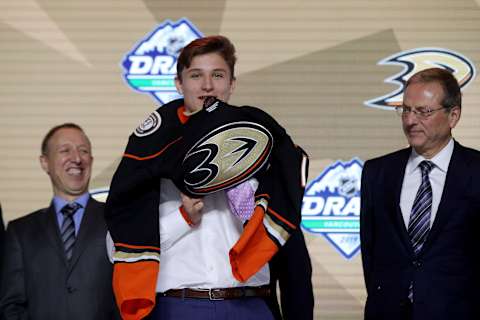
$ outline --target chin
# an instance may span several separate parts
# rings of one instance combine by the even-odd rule
[[[80,195],[84,193],[89,189],[83,185],[81,186],[73,186],[69,189],[71,194],[74,195]]]
[[[408,141],[410,146],[416,148],[418,148],[422,146],[422,143],[419,143],[412,140],[410,140]]]
[[[418,143],[412,142],[411,141],[410,146],[416,150],[416,152],[420,154],[424,152],[421,151],[425,149],[425,144],[423,143]]]
[[[407,139],[410,145],[413,146],[420,146],[424,144],[425,143],[425,139],[423,137],[415,136],[408,136]]]
[[[185,106],[186,110],[186,111],[191,112],[195,112],[202,109],[203,107],[203,102],[198,104],[197,104],[190,107]]]

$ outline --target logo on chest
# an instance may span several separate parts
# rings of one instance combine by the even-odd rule
[[[186,154],[182,165],[184,169],[184,182],[187,189],[193,194],[204,195],[236,185],[253,177],[267,163],[272,147],[273,139],[269,131],[264,127],[255,123],[242,121],[223,125],[201,138]]]

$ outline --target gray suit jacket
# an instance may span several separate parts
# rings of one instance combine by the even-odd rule
[[[67,264],[53,205],[46,209],[42,209],[10,222],[7,229],[4,266],[2,274],[2,287],[0,293],[0,319],[59,320],[87,319],[91,320],[116,319],[118,313],[115,306],[112,289],[112,267],[107,257],[105,241],[106,227],[103,216],[104,205],[90,198],[87,204],[75,245],[71,262]]]

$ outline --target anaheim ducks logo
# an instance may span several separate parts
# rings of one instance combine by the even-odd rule
[[[207,194],[236,185],[248,179],[261,169],[267,161],[272,148],[273,139],[269,131],[261,125],[250,122],[235,122],[219,127],[202,138],[188,151],[183,161],[184,175],[184,182],[187,188],[191,193],[199,195]]]
[[[435,67],[445,69],[453,73],[462,88],[469,84],[476,74],[475,68],[472,62],[461,54],[446,49],[436,48],[419,48],[412,50],[405,51],[392,55],[382,60],[377,64],[382,65],[396,64],[403,66],[403,71],[385,80],[386,83],[398,84],[400,87],[392,93],[364,102],[367,106],[386,109],[391,109],[402,104],[404,88],[406,81],[414,74],[419,71],[429,68]]]

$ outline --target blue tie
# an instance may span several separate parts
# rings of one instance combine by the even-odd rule
[[[60,210],[64,217],[63,222],[61,228],[61,236],[64,247],[66,258],[69,262],[72,256],[73,249],[75,242],[75,226],[73,216],[78,209],[81,208],[81,205],[75,202],[69,203]]]
[[[409,236],[415,256],[417,256],[421,250],[430,229],[430,221],[432,202],[432,190],[429,178],[429,174],[435,165],[429,161],[422,161],[419,165],[422,175],[422,181],[414,200],[409,222],[408,229]],[[410,301],[413,301],[413,283],[411,283],[409,289],[408,297]]]

